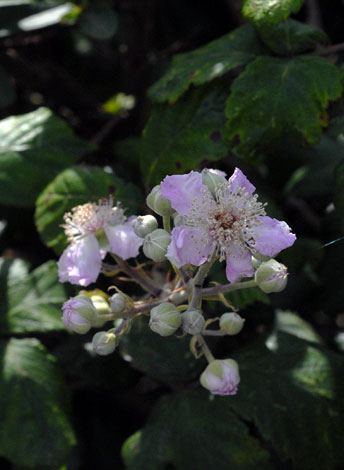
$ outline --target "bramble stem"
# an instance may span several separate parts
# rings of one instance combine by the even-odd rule
[[[201,334],[197,334],[196,336],[198,341],[201,346],[203,352],[208,362],[209,363],[213,362],[215,359],[210,350],[205,340]]]
[[[170,233],[171,231],[171,225],[170,216],[163,216],[163,227],[166,231]]]

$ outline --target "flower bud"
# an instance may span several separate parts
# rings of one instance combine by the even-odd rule
[[[278,292],[282,291],[285,287],[287,283],[287,267],[273,259],[268,260],[270,261],[262,262],[261,264],[255,273],[255,280],[259,288],[266,293]]]
[[[66,327],[71,330],[77,333],[82,334],[87,333],[97,320],[98,315],[97,311],[92,302],[89,296],[85,294],[81,294],[73,298],[72,298],[65,302],[62,308],[63,314],[62,319]]]
[[[157,262],[165,260],[165,256],[167,251],[167,248],[171,240],[171,236],[166,230],[162,229],[156,229],[151,233],[146,236],[144,242],[143,247],[143,251],[146,256],[151,259]]]
[[[224,395],[236,395],[240,379],[238,369],[238,364],[233,359],[226,359],[224,360],[215,360],[208,365],[202,374],[200,378],[201,385],[207,389],[213,394]]]
[[[103,355],[103,356],[111,354],[115,349],[116,347],[116,336],[112,333],[111,333],[104,331],[100,331],[95,334],[92,340],[92,346],[94,351],[99,355]]]
[[[234,312],[227,312],[229,313],[224,313],[220,318],[220,327],[222,331],[229,335],[235,335],[239,333],[242,329],[245,321],[241,316]]]
[[[201,175],[202,173],[202,183],[206,186],[207,186],[210,191],[215,198],[216,192],[216,190],[218,186],[224,183],[228,183],[225,177],[225,173],[218,170],[210,169],[203,169]]]
[[[150,320],[149,325],[152,330],[162,336],[169,336],[173,334],[179,327],[181,323],[181,315],[177,308],[173,304],[168,302],[165,302],[153,308],[150,313]]]
[[[133,229],[135,233],[138,237],[143,238],[147,235],[153,231],[158,228],[158,223],[155,217],[151,215],[148,215],[144,216],[138,216],[135,221],[133,225]]]
[[[186,223],[185,217],[176,213],[173,219],[174,225],[175,227],[183,225],[187,224]]]
[[[192,309],[193,310],[188,310],[182,313],[182,327],[185,332],[194,335],[200,333],[203,329],[205,321],[204,317],[203,316],[200,311]]]
[[[111,311],[114,313],[121,313],[126,309],[127,305],[127,304],[126,300],[124,296],[118,293],[115,293],[110,299],[110,303]]]
[[[174,211],[171,207],[171,202],[167,199],[162,197],[161,188],[160,190],[160,185],[156,185],[151,191],[147,197],[146,200],[148,207],[158,214],[162,216],[168,216],[172,215]]]
[[[262,262],[262,260],[258,260],[256,257],[252,256],[251,259],[252,265],[254,269],[258,269],[260,265]]]
[[[99,315],[106,315],[110,313],[110,308],[108,303],[103,296],[102,296],[98,294],[95,294],[91,296],[91,300],[93,304],[97,311],[97,317],[98,318],[93,321],[93,326],[97,328],[101,327],[107,322],[104,319],[99,317]]]

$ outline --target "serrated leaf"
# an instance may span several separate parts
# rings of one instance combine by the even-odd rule
[[[317,28],[312,27],[308,25],[288,18],[287,20],[275,25],[273,25],[268,28],[262,27],[259,31],[261,38],[268,47],[273,51],[279,54],[286,55],[302,53],[308,50],[314,49],[317,44],[327,44],[329,40],[325,32]]]
[[[269,456],[268,452],[260,446],[257,440],[249,435],[247,426],[230,410],[228,397],[211,399],[205,390],[181,392],[160,400],[153,412],[146,427],[142,429],[140,434],[136,433],[125,443],[122,451],[128,469],[153,470],[166,468],[165,464],[169,463],[179,470],[195,469],[206,470],[211,468],[222,469],[255,469],[259,468],[270,469]]]
[[[285,20],[293,13],[297,13],[304,3],[304,0],[242,0],[242,13],[244,17],[255,25],[260,27],[264,26],[268,27],[268,26],[277,24]]]
[[[55,175],[68,166],[72,165],[81,154],[92,149],[91,145],[76,137],[68,125],[46,108],[40,108],[35,111],[24,115],[10,117],[0,121],[0,202],[3,204],[27,207],[33,206],[39,194]]]
[[[8,342],[0,341],[0,362],[1,366],[0,381],[0,454],[15,464],[21,467],[54,470],[65,463],[72,448],[76,442],[72,427],[68,417],[67,399],[68,395],[61,375],[56,366],[56,359],[47,353],[44,347],[35,339],[12,339]]]
[[[73,167],[67,169],[58,175],[44,190],[37,200],[36,205],[35,220],[37,228],[43,240],[48,246],[53,248],[58,254],[62,252],[66,245],[67,240],[61,225],[63,222],[63,215],[77,205],[89,202],[97,202],[102,197],[108,197],[113,194],[115,202],[120,201],[124,208],[128,209],[126,214],[129,215],[136,211],[142,199],[141,193],[138,187],[133,184],[124,182],[122,179],[113,174],[106,173],[102,168],[96,168]]]
[[[192,90],[174,105],[157,105],[153,108],[151,116],[144,130],[142,139],[129,140],[129,149],[126,141],[118,146],[118,153],[126,156],[131,152],[135,153],[129,157],[133,160],[135,154],[140,160],[140,166],[147,188],[159,184],[164,177],[169,174],[184,173],[196,168],[204,159],[216,160],[226,155],[227,147],[223,139],[225,118],[224,113],[225,100],[228,94],[227,87],[213,85]]]
[[[251,61],[258,55],[263,54],[265,50],[254,29],[251,25],[247,24],[238,28],[226,35],[209,43],[202,47],[193,51],[177,55],[173,58],[172,62],[165,75],[149,89],[148,94],[153,101],[162,102],[167,100],[171,103],[175,102],[192,84],[196,86],[211,81],[236,67],[245,65]]]
[[[334,201],[336,210],[340,218],[342,227],[344,230],[344,160],[336,167],[335,178]]]
[[[310,56],[299,56],[291,59],[284,59],[269,57],[260,57],[248,65],[246,69],[233,83],[231,93],[226,105],[227,127],[227,136],[237,152],[250,159],[259,156],[276,144],[282,136],[292,136],[295,141],[301,143],[313,143],[320,139],[322,128],[327,125],[326,111],[329,101],[339,98],[342,92],[342,74],[338,68],[324,58]]]
[[[281,332],[258,341],[245,350],[233,355],[239,364],[241,380],[238,394],[232,398],[229,404],[241,417],[254,423],[258,431],[273,447],[282,460],[293,461],[293,469],[312,470],[316,468],[324,468],[334,470],[343,458],[343,436],[341,431],[343,419],[343,392],[344,386],[342,378],[343,358],[318,346]]]
[[[61,320],[61,306],[67,299],[65,288],[58,281],[56,264],[53,260],[42,265],[29,274],[26,273],[27,266],[20,260],[12,260],[0,259],[0,265],[1,294],[0,305],[0,332],[4,334],[13,333],[42,332],[54,330],[63,330],[64,326]]]

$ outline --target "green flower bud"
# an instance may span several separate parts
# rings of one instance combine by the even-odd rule
[[[229,335],[235,335],[239,333],[242,329],[245,321],[241,316],[234,312],[227,312],[229,313],[224,313],[220,318],[220,326],[221,330]]]
[[[98,315],[97,311],[92,302],[89,296],[85,294],[81,294],[73,298],[72,298],[65,302],[62,308],[63,314],[62,319],[66,327],[71,330],[77,333],[82,334],[87,333],[97,320]]]
[[[177,308],[173,304],[168,302],[165,302],[153,308],[150,313],[150,320],[149,325],[152,330],[162,336],[169,336],[173,334],[179,327],[181,323],[181,315]]]
[[[254,269],[258,269],[262,261],[263,260],[258,260],[256,257],[252,256],[251,261],[252,261],[252,265]]]
[[[203,329],[205,321],[205,320],[202,314],[199,310],[192,309],[184,312],[183,311],[182,318],[182,327],[185,332],[194,335],[200,333]]]
[[[123,295],[119,293],[115,293],[110,299],[110,303],[111,311],[114,313],[119,314],[123,312],[127,307],[127,303],[126,299]]]
[[[155,217],[151,215],[148,215],[144,216],[138,216],[133,225],[133,229],[136,235],[141,238],[145,238],[145,236],[149,234],[153,231],[158,228],[158,223]]]
[[[287,282],[287,267],[273,259],[268,260],[270,261],[262,262],[261,264],[255,273],[255,280],[260,289],[266,293],[279,292],[283,290],[286,286]]]
[[[186,223],[185,217],[181,215],[177,214],[176,214],[173,219],[174,225],[175,227],[183,225],[187,224]]]
[[[91,296],[91,300],[93,304],[97,311],[97,317],[94,321],[93,324],[94,327],[98,328],[102,326],[106,323],[106,320],[99,318],[99,315],[105,315],[109,313],[110,313],[110,308],[108,303],[103,296],[99,295],[100,294],[96,294]]]
[[[117,344],[116,337],[113,333],[111,333],[104,331],[102,331],[95,334],[92,340],[92,346],[94,351],[99,355],[108,355],[112,353],[115,349]]]
[[[160,185],[155,186],[147,197],[146,200],[148,207],[158,214],[162,216],[169,216],[173,214],[174,210],[172,209],[170,201],[167,199],[162,197],[161,188],[160,190]]]
[[[202,171],[202,183],[206,186],[207,186],[210,191],[215,198],[216,194],[216,190],[218,186],[222,184],[227,182],[226,178],[224,177],[224,173],[220,171],[211,169],[205,169],[203,170]]]
[[[226,359],[224,360],[215,360],[210,363],[202,374],[200,378],[201,385],[207,389],[213,394],[222,395],[236,395],[240,379],[238,369],[238,364],[233,359]]]
[[[165,256],[167,251],[167,248],[171,240],[171,236],[166,230],[162,229],[156,229],[151,233],[146,236],[144,242],[143,247],[143,251],[146,256],[151,259],[157,262],[165,260]]]

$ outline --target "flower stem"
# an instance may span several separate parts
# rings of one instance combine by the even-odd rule
[[[219,285],[214,287],[202,289],[202,293],[203,297],[219,294],[217,293],[225,293],[237,290],[254,287],[256,286],[256,284],[255,280],[250,280],[248,281],[240,282],[236,283],[232,283],[224,285]]]
[[[208,362],[209,363],[213,362],[215,359],[210,350],[205,340],[201,334],[197,334],[196,336],[198,342],[201,346],[203,353],[205,356]]]
[[[163,226],[166,231],[170,233],[171,231],[171,227],[170,216],[163,216]]]

